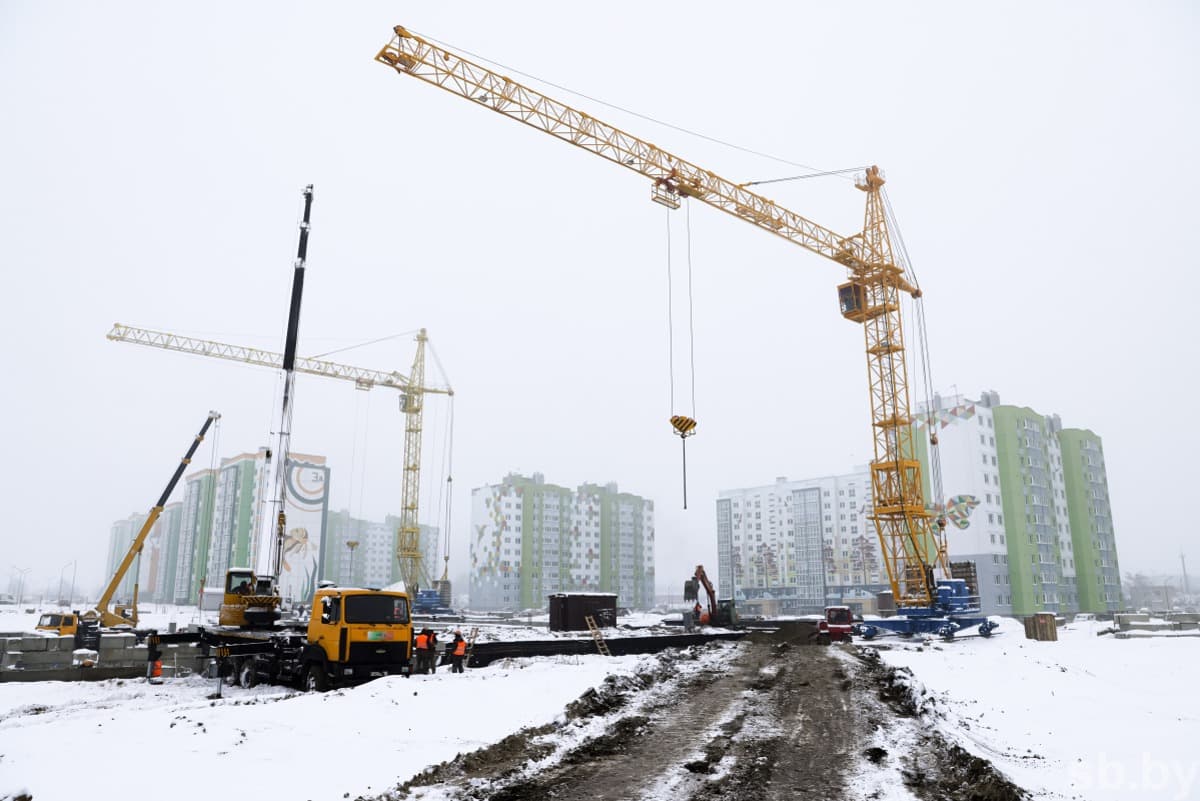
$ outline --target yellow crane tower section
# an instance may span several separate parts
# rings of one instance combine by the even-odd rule
[[[391,40],[375,56],[380,63],[588,151],[651,179],[651,199],[674,210],[687,198],[696,199],[846,267],[848,280],[837,288],[842,316],[864,327],[874,448],[871,466],[873,509],[872,513],[894,597],[900,607],[927,606],[934,601],[934,566],[949,578],[942,517],[932,520],[924,502],[921,469],[913,447],[905,347],[901,316],[900,292],[919,298],[920,292],[894,260],[881,191],[885,179],[878,167],[871,167],[855,185],[867,195],[863,231],[845,237],[726,179],[614,127],[396,26]]]
[[[398,532],[397,553],[401,576],[408,590],[414,594],[423,581],[432,582],[423,564],[418,521],[419,501],[421,440],[423,425],[423,397],[427,394],[454,395],[452,388],[425,387],[425,351],[428,337],[425,329],[420,329],[416,335],[417,350],[409,377],[396,372],[384,372],[349,366],[319,359],[297,358],[294,367],[296,372],[354,382],[357,389],[366,390],[379,386],[395,389],[401,393],[401,409],[405,416],[404,456],[401,501],[401,525]],[[274,368],[281,368],[283,356],[279,353],[118,324],[108,332],[107,339]]]

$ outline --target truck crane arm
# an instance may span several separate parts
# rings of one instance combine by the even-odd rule
[[[873,509],[871,516],[879,536],[883,559],[898,607],[929,607],[935,602],[934,565],[949,575],[942,517],[934,524],[924,502],[921,470],[912,439],[906,359],[901,317],[900,292],[920,298],[920,290],[894,261],[881,189],[886,180],[878,167],[870,167],[856,185],[867,197],[863,231],[845,237],[726,179],[420,37],[398,25],[392,38],[374,57],[380,63],[581,148],[651,179],[651,199],[674,209],[691,197],[845,266],[850,280],[838,287],[839,310],[846,319],[864,326],[875,457],[871,463]]]
[[[110,581],[97,602],[94,609],[84,614],[85,618],[92,619],[99,618],[100,626],[137,625],[136,592],[130,619],[109,611],[108,606],[136,556],[140,553],[147,537],[158,519],[172,492],[213,422],[219,419],[220,415],[216,411],[211,411],[171,478],[156,504],[151,509],[145,522],[134,539]]]

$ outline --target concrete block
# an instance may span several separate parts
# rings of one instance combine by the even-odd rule
[[[45,651],[47,648],[47,642],[48,638],[40,636],[32,635],[21,638],[21,650],[25,652]]]
[[[100,645],[101,649],[132,648],[136,643],[136,636],[132,634],[102,634],[100,638]]]
[[[12,637],[7,637],[0,641],[3,647],[0,647],[0,652],[16,651],[20,651],[23,638],[19,636]]]
[[[47,638],[47,651],[53,650],[65,652],[69,652],[75,650],[75,638],[72,636],[62,636],[60,637]]]
[[[39,651],[37,652],[27,652],[23,654],[21,665],[25,670],[43,670],[70,667],[72,663],[71,654],[67,652],[53,651]]]
[[[4,653],[0,658],[0,669],[5,669],[20,668],[23,655],[20,651],[10,650]]]

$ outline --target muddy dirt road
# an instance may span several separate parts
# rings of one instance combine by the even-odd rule
[[[910,797],[921,799],[1020,799],[1021,791],[1005,782],[986,762],[959,752],[935,735],[922,733],[913,716],[917,712],[893,674],[860,650],[806,646],[787,636],[755,633],[736,645],[718,644],[660,655],[651,668],[633,677],[615,678],[568,706],[566,722],[518,733],[495,745],[445,763],[401,785],[376,801],[426,798],[501,801],[545,801],[549,799],[685,799],[765,801],[802,798],[829,800],[879,797],[879,785],[862,782],[862,772],[887,766]],[[902,720],[909,730],[914,753],[893,753],[878,744],[881,734]]]

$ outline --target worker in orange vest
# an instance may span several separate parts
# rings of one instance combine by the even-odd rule
[[[415,672],[422,674],[427,673],[430,650],[430,641],[428,629],[423,629],[416,635],[414,643]]]
[[[428,649],[427,662],[429,673],[436,673],[438,658],[437,648],[438,642],[436,631],[427,627],[425,630],[428,635]]]
[[[464,668],[463,664],[467,649],[467,643],[464,639],[460,630],[454,631],[454,638],[452,642],[448,644],[447,650],[450,652],[452,673],[464,673]]]

